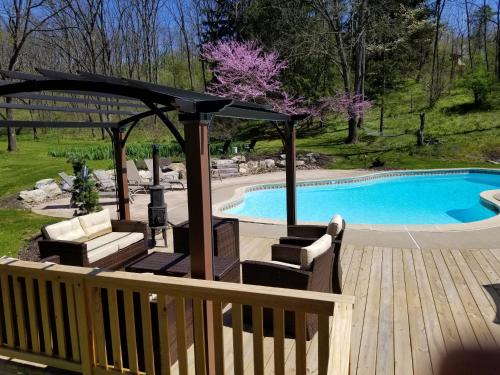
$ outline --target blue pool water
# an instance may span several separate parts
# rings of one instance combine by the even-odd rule
[[[320,185],[297,188],[298,222],[328,222],[334,213],[340,213],[348,223],[367,224],[440,224],[463,223],[477,221],[496,216],[497,212],[481,203],[479,195],[484,190],[500,189],[500,174],[472,172],[447,175],[411,175],[395,177],[386,177],[365,182],[358,182],[335,185]],[[225,212],[232,214],[260,218],[286,220],[286,201],[284,188],[278,189],[258,190],[246,194],[243,203]]]

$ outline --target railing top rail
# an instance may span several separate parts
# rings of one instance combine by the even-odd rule
[[[124,289],[192,298],[197,298],[245,304],[259,305],[269,307],[279,307],[290,310],[312,313],[332,315],[335,303],[353,305],[355,296],[322,293],[316,292],[248,285],[183,278],[151,275],[118,271],[108,271],[78,267],[22,261],[0,261],[0,272],[4,271],[11,273],[14,267],[17,273],[32,277],[41,277],[53,279],[61,278],[66,280],[75,279],[84,279],[88,285],[99,287],[106,287],[110,286]]]

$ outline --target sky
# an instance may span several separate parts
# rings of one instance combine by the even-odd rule
[[[443,21],[449,24],[450,27],[455,28],[462,28],[464,31],[466,26],[465,21],[466,20],[465,3],[466,0],[446,0],[445,7],[443,13]],[[483,5],[483,0],[467,0],[469,7],[471,13],[479,7]],[[488,5],[496,12],[498,5],[499,0],[485,0],[486,4]]]

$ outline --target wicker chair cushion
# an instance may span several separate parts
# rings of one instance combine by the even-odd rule
[[[112,232],[96,238],[87,242],[87,251],[91,251],[108,244],[114,243],[118,245],[119,249],[122,249],[132,244],[144,240],[144,234],[136,232]]]
[[[45,229],[46,234],[48,235],[50,240],[72,241],[77,242],[84,242],[88,240],[88,237],[80,223],[79,218],[72,218],[74,219],[66,220],[61,222],[46,226]]]
[[[303,270],[309,270],[315,258],[321,255],[331,248],[332,244],[332,236],[328,234],[325,234],[313,243],[306,247],[302,247],[301,252],[300,260],[301,260],[300,268]]]
[[[300,269],[301,266],[299,265],[294,264],[285,262],[278,261],[272,260],[270,263],[278,265],[284,266],[295,269]]]
[[[110,214],[108,210],[105,209],[101,211],[78,217],[80,224],[88,238],[91,240],[93,239],[112,232],[112,228]]]
[[[332,236],[332,241],[343,229],[343,220],[341,216],[339,215],[334,215],[330,221],[327,227],[326,233]]]

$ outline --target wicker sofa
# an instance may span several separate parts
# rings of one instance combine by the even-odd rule
[[[127,263],[147,253],[148,245],[147,225],[140,222],[123,220],[111,220],[108,210],[90,214],[42,227],[43,240],[38,241],[41,259],[59,255],[60,264],[111,269],[120,269]]]

